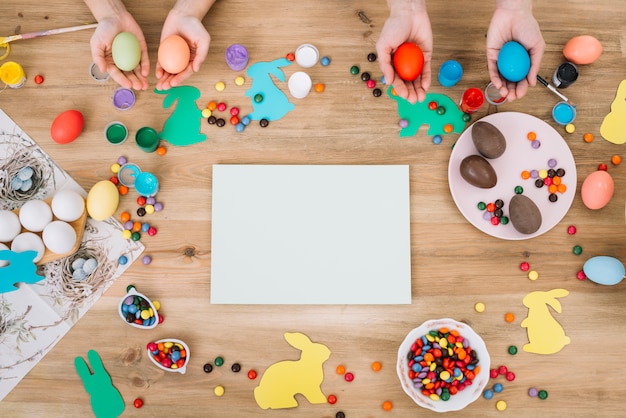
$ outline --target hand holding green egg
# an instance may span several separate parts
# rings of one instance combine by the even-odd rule
[[[115,64],[121,71],[131,71],[136,68],[140,61],[141,57],[141,49],[140,44],[136,36],[129,32],[120,32],[114,39],[112,45],[112,56]]]

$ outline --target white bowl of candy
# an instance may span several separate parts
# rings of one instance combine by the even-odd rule
[[[404,391],[420,406],[437,412],[460,411],[479,397],[489,381],[490,357],[483,340],[469,325],[448,318],[428,320],[408,333],[398,350],[397,373]]]

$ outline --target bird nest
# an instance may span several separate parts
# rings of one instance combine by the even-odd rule
[[[4,134],[0,132],[0,209],[11,210],[21,207],[25,202],[35,199],[44,199],[53,185],[54,170],[52,161],[37,145],[15,134]],[[34,171],[31,177],[32,185],[28,190],[14,190],[11,186],[11,181],[24,167],[29,167]]]
[[[57,297],[63,300],[63,304],[68,304],[74,307],[82,307],[101,290],[105,288],[106,284],[113,276],[116,267],[107,257],[106,253],[102,249],[81,246],[74,254],[56,261],[46,264],[45,269],[49,271],[46,276],[50,275],[49,279],[53,289],[52,293]],[[80,258],[87,259],[94,258],[97,262],[97,267],[83,280],[78,281],[74,279],[72,265],[75,260]]]

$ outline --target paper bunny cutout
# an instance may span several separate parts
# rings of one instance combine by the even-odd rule
[[[272,81],[272,75],[280,81],[285,82],[285,76],[283,72],[280,68],[291,65],[291,62],[285,58],[281,58],[270,62],[258,62],[249,67],[246,74],[253,79],[251,87],[245,92],[245,96],[252,98],[253,111],[247,116],[252,120],[259,120],[264,118],[271,122],[280,119],[295,107],[293,103],[289,102],[287,97]],[[261,95],[262,99],[259,103],[254,99],[257,94]]]
[[[626,142],[626,80],[622,80],[619,86],[614,100],[611,105],[610,113],[605,116],[600,128],[600,132],[603,138],[612,143],[617,144],[622,144]]]
[[[528,315],[521,323],[521,327],[527,328],[527,333],[530,343],[523,346],[524,351],[539,354],[552,354],[558,352],[571,341],[561,326],[554,318],[548,308],[550,305],[558,314],[562,310],[561,305],[557,298],[565,297],[570,293],[564,289],[553,289],[549,291],[538,291],[532,292],[526,295],[523,300],[523,304],[529,308]]]
[[[173,145],[180,146],[192,145],[206,140],[206,136],[200,132],[202,115],[196,104],[195,100],[201,97],[200,92],[197,88],[190,86],[179,86],[164,90],[153,90],[158,94],[162,94],[166,95],[163,105],[165,109],[176,103],[174,110],[165,123],[162,132],[158,133],[160,138],[169,142]]]
[[[81,357],[76,357],[74,362],[76,370],[83,383],[86,390],[90,397],[91,406],[94,413],[97,418],[115,418],[121,415],[124,410],[124,401],[118,390],[113,385],[110,377],[105,369],[99,354],[93,350],[89,350],[88,355],[88,360],[91,366],[91,372],[85,360]]]
[[[326,403],[327,399],[320,387],[324,379],[323,364],[329,357],[331,352],[325,345],[313,342],[305,335],[298,332],[284,334],[286,341],[292,346],[302,351],[300,359],[283,361],[270,365],[263,375],[258,386],[254,390],[255,401],[263,409],[277,409],[298,407],[295,394],[301,394],[312,404]]]

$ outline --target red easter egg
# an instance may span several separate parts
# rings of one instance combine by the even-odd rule
[[[418,78],[423,69],[424,63],[424,56],[422,50],[417,44],[410,42],[405,42],[397,48],[393,55],[393,62],[395,70],[399,77],[405,81],[412,81]]]
[[[51,126],[50,131],[51,138],[56,142],[60,144],[66,144],[75,140],[82,132],[84,125],[84,118],[81,112],[77,110],[68,110],[58,115],[54,120]]]

